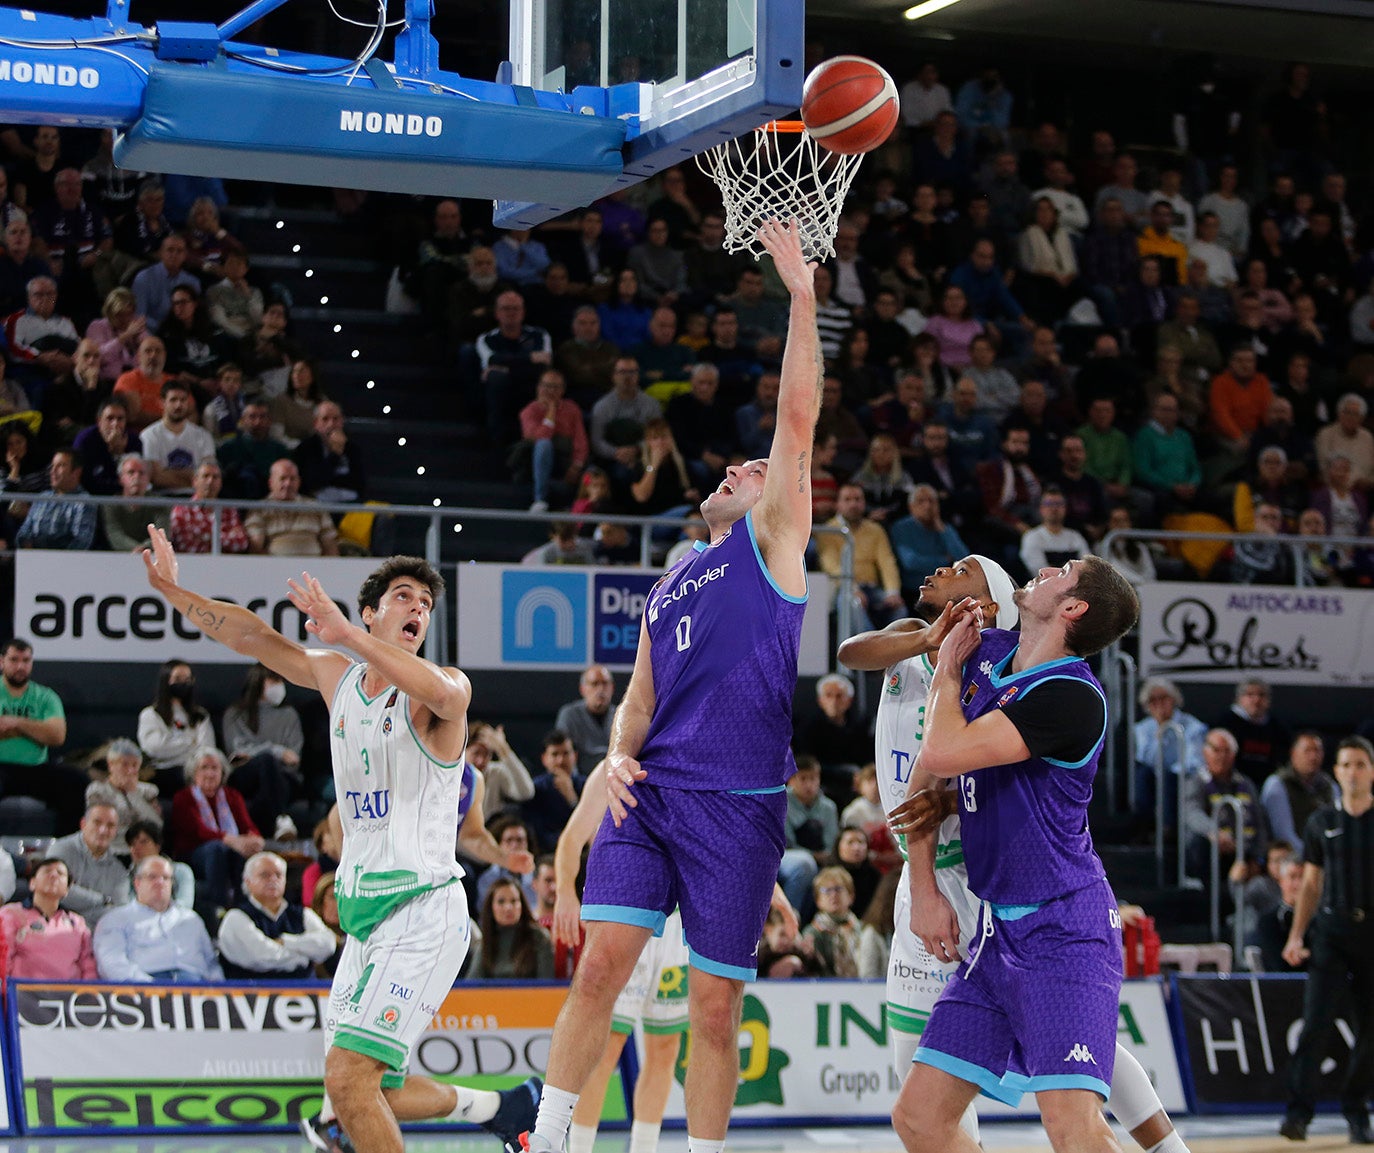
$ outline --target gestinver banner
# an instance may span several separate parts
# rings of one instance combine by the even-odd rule
[[[19,1041],[23,1128],[30,1133],[140,1132],[286,1129],[319,1110],[324,1059],[322,1017],[327,1008],[327,987],[316,983],[167,987],[10,982],[8,1003]],[[452,989],[413,1053],[411,1071],[480,1088],[508,1088],[546,1069],[549,1040],[566,992],[564,987],[484,985]],[[617,1122],[628,1115],[618,1073],[607,1096],[603,1119]]]
[[[828,980],[760,981],[746,988],[740,1040],[741,1073],[731,1124],[783,1124],[809,1119],[818,1123],[888,1118],[902,1082],[893,1067],[886,1018],[884,981]],[[1163,983],[1157,978],[1123,983],[1117,1040],[1135,1055],[1151,1078],[1166,1109],[1177,1112],[1185,1108],[1185,1097],[1163,997]],[[691,1033],[684,1036],[665,1118],[674,1121],[686,1120],[682,1087]],[[1034,1096],[1026,1096],[1018,1110],[979,1096],[979,1116],[1000,1117],[1035,1115]]]
[[[1233,683],[1246,674],[1258,675],[1273,683],[1327,687],[1374,685],[1374,665],[1368,655],[1374,646],[1374,591],[1331,588],[1183,584],[1162,582],[1139,586],[1141,607],[1139,661],[1141,676],[1166,676],[1176,680]]]

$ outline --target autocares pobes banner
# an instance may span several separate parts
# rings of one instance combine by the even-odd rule
[[[45,660],[60,661],[158,663],[175,656],[203,664],[251,663],[207,637],[149,587],[142,558],[127,554],[22,550],[16,554],[15,632],[34,641]],[[191,555],[179,558],[182,583],[198,592],[247,607],[275,628],[307,645],[316,642],[304,629],[304,620],[288,599],[286,582],[308,568],[352,620],[356,615],[357,590],[379,562],[374,559]]]
[[[316,984],[178,987],[13,983],[9,986],[11,1013],[18,1037],[23,1129],[32,1133],[63,1133],[287,1129],[319,1110],[324,1053],[322,1030],[327,988]],[[510,987],[484,985],[452,989],[413,1053],[412,1072],[483,1088],[507,1088],[544,1071],[553,1024],[566,994],[562,986]],[[622,1120],[627,1114],[618,1079],[608,1093],[605,1120]]]
[[[746,989],[740,1040],[740,1078],[732,1121],[770,1124],[887,1118],[902,1083],[892,1066],[883,981],[813,981],[760,981]],[[1186,1103],[1159,980],[1127,981],[1122,990],[1117,1040],[1147,1069],[1167,1110],[1181,1111]],[[685,1119],[683,1084],[691,1036],[684,1035],[667,1112],[668,1119]],[[979,1114],[990,1117],[1035,1112],[1034,1098],[1026,1097],[1018,1111],[980,1096]]]
[[[1374,685],[1374,667],[1368,655],[1374,645],[1374,590],[1154,583],[1140,586],[1140,665],[1142,676],[1162,675],[1181,681],[1234,682],[1245,674],[1261,675],[1270,682],[1324,687]]]

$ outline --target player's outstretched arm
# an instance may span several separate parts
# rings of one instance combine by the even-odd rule
[[[179,584],[179,567],[175,553],[164,530],[150,524],[148,528],[151,547],[142,551],[149,584],[190,621],[210,637],[237,652],[260,662],[281,676],[302,687],[317,689],[328,701],[349,662],[341,654],[323,650],[310,650],[274,630],[248,609],[193,592]]]
[[[317,579],[304,572],[300,581],[288,581],[289,596],[293,604],[307,619],[305,628],[326,644],[350,649],[403,692],[443,721],[459,722],[464,719],[471,696],[471,687],[466,675],[456,668],[443,668],[417,655],[373,637],[366,629],[349,621]]]
[[[594,837],[606,812],[608,805],[606,782],[607,761],[602,759],[589,776],[578,803],[558,839],[555,851],[555,872],[556,892],[554,922],[554,939],[570,946],[576,945],[580,938],[580,903],[576,891],[576,881],[580,868],[583,849]]]
[[[467,856],[475,860],[502,868],[513,873],[526,874],[534,870],[534,857],[526,850],[509,851],[502,848],[486,827],[483,807],[485,784],[480,773],[475,773],[473,796],[463,822],[459,829],[457,841],[458,848]]]
[[[638,806],[631,788],[648,774],[639,765],[638,756],[648,732],[656,704],[649,637],[646,614],[642,622],[634,670],[621,703],[616,712],[606,759],[606,795],[613,820],[618,828],[627,815],[627,809]]]
[[[820,409],[824,365],[817,328],[813,265],[802,254],[798,223],[794,220],[787,227],[777,221],[766,221],[759,229],[758,238],[774,260],[775,268],[791,296],[788,330],[782,365],[775,430],[763,494],[756,507],[754,520],[761,550],[773,576],[784,592],[798,597],[806,592],[802,556],[812,531],[810,472],[815,427]]]
[[[870,630],[846,639],[838,648],[838,659],[844,666],[857,671],[882,671],[902,660],[937,651],[952,624],[970,609],[952,602],[946,606],[937,620],[931,625],[914,618],[899,619],[881,630]]]

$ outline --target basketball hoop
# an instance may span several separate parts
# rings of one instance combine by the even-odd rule
[[[834,256],[834,240],[844,202],[863,155],[841,155],[822,148],[799,121],[773,121],[758,128],[754,132],[717,145],[696,157],[697,164],[720,188],[726,213],[724,247],[731,252],[749,251],[757,259],[765,253],[755,234],[764,220],[799,221],[804,256],[809,260],[824,260]]]

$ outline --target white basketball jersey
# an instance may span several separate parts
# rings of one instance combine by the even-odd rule
[[[927,653],[898,662],[886,670],[875,721],[875,762],[881,803],[885,813],[889,813],[905,800],[908,783],[924,735],[926,706],[934,669]],[[958,812],[942,822],[937,834],[935,866],[939,870],[962,862]],[[900,851],[906,858],[906,838],[893,834]]]
[[[451,764],[438,761],[425,748],[413,728],[409,696],[390,684],[370,700],[363,692],[366,664],[354,663],[341,678],[331,709],[331,747],[336,794],[344,835],[336,885],[341,925],[349,935],[364,941],[373,928],[405,901],[463,877],[463,871],[455,859],[455,834],[463,775],[461,758]]]

